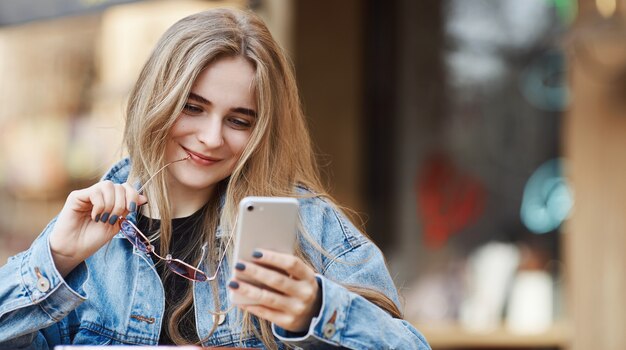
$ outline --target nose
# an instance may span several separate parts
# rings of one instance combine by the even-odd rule
[[[224,144],[224,139],[223,130],[222,119],[216,116],[211,116],[206,122],[201,124],[197,133],[197,137],[200,142],[206,145],[207,148],[218,148]]]

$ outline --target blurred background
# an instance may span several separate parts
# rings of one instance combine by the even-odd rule
[[[162,32],[184,15],[218,6],[249,8],[261,15],[294,62],[304,106],[328,184],[338,200],[359,213],[366,231],[385,253],[396,284],[404,296],[404,315],[424,333],[434,349],[626,349],[626,254],[626,4],[625,0],[213,0],[127,1],[121,0],[0,0],[0,262],[28,247],[62,205],[70,190],[90,185],[124,154],[121,144],[125,98],[143,63]]]

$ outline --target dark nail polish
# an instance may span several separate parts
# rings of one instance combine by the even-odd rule
[[[237,264],[236,262],[235,269],[236,269],[240,271],[246,270],[244,269],[246,268],[245,264],[238,262]]]
[[[97,222],[100,220],[100,214],[97,214],[94,221]]]
[[[129,205],[129,211],[131,212],[135,212],[137,207],[136,203],[133,201],[131,201]]]
[[[228,285],[229,285],[230,288],[234,289],[238,289],[239,287],[239,283],[235,281],[230,281]]]
[[[259,251],[255,250],[252,254],[253,258],[258,258],[256,259],[263,257],[263,253]]]
[[[103,222],[107,222],[107,221],[109,217],[110,213],[104,213],[101,218],[102,223]]]
[[[118,216],[116,215],[112,215],[109,220],[109,224],[113,225],[114,224],[115,224],[118,218]]]

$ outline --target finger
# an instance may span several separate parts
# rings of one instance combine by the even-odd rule
[[[303,330],[298,328],[296,324],[298,322],[297,318],[293,315],[283,313],[277,310],[275,310],[259,305],[241,305],[240,308],[245,311],[249,312],[260,318],[271,322],[279,326],[284,329],[295,332],[299,332]]]
[[[103,207],[100,218],[100,221],[104,223],[108,222],[110,216],[112,211],[115,204],[115,188],[113,183],[109,180],[105,180],[97,184],[102,195],[104,201],[103,203]]]
[[[300,294],[301,287],[300,282],[290,278],[284,274],[266,267],[250,262],[238,262],[235,267],[235,277],[247,280],[257,281],[267,286],[284,294],[294,296]]]
[[[138,206],[140,206],[146,204],[148,201],[147,197],[144,195],[140,193],[139,195],[139,199]]]
[[[127,183],[123,183],[121,186],[123,187],[125,191],[126,203],[126,210],[129,212],[134,212],[137,210],[139,198],[139,194],[137,192],[131,185]]]
[[[114,205],[111,210],[109,219],[108,223],[112,225],[116,223],[119,217],[125,215],[126,211],[126,191],[124,187],[119,184],[114,184]]]
[[[137,208],[147,203],[148,201],[147,197],[142,193],[138,191],[135,187],[128,183],[124,183],[124,186],[130,190],[137,205]]]
[[[88,201],[92,206],[91,213],[91,218],[95,221],[99,221],[105,206],[104,205],[104,198],[101,191],[95,186],[90,187],[92,188],[87,189],[87,192],[89,192]]]
[[[315,278],[315,274],[312,269],[308,266],[299,258],[291,254],[281,253],[263,249],[257,249],[253,254],[253,261],[260,264],[277,268],[284,271],[292,278],[299,280],[311,280]]]
[[[143,195],[139,194],[135,188],[129,183],[124,183],[122,185],[126,191],[126,200],[127,208],[128,212],[133,212],[137,211],[138,207],[146,203],[148,199]]]
[[[289,302],[289,298],[276,292],[271,291],[267,289],[261,288],[241,280],[237,280],[235,284],[231,283],[228,285],[232,292],[252,301],[253,303],[274,309],[283,310],[290,310],[291,303]],[[232,287],[236,284],[236,288]]]
[[[67,209],[72,211],[86,214],[89,213],[91,218],[95,221],[98,221],[101,212],[104,205],[103,199],[99,191],[95,185],[85,189],[72,191],[68,196],[63,210]]]

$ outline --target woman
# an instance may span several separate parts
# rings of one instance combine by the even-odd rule
[[[204,12],[182,19],[165,33],[143,69],[129,99],[124,137],[129,157],[116,165],[96,185],[70,193],[62,210],[28,250],[10,259],[0,272],[0,347],[46,349],[58,344],[199,344],[206,346],[294,347],[315,348],[429,348],[423,336],[399,317],[398,296],[379,250],[346,218],[321,185],[293,74],[285,57],[262,22],[250,13],[224,9]],[[300,204],[300,226],[295,256],[260,249],[247,261],[228,262],[231,235],[237,216],[237,203],[247,195],[297,197]],[[256,301],[258,305],[232,307],[227,296],[228,291]],[[271,289],[263,289],[242,281],[241,277],[270,284]],[[235,263],[237,273],[230,277],[228,266]]]

